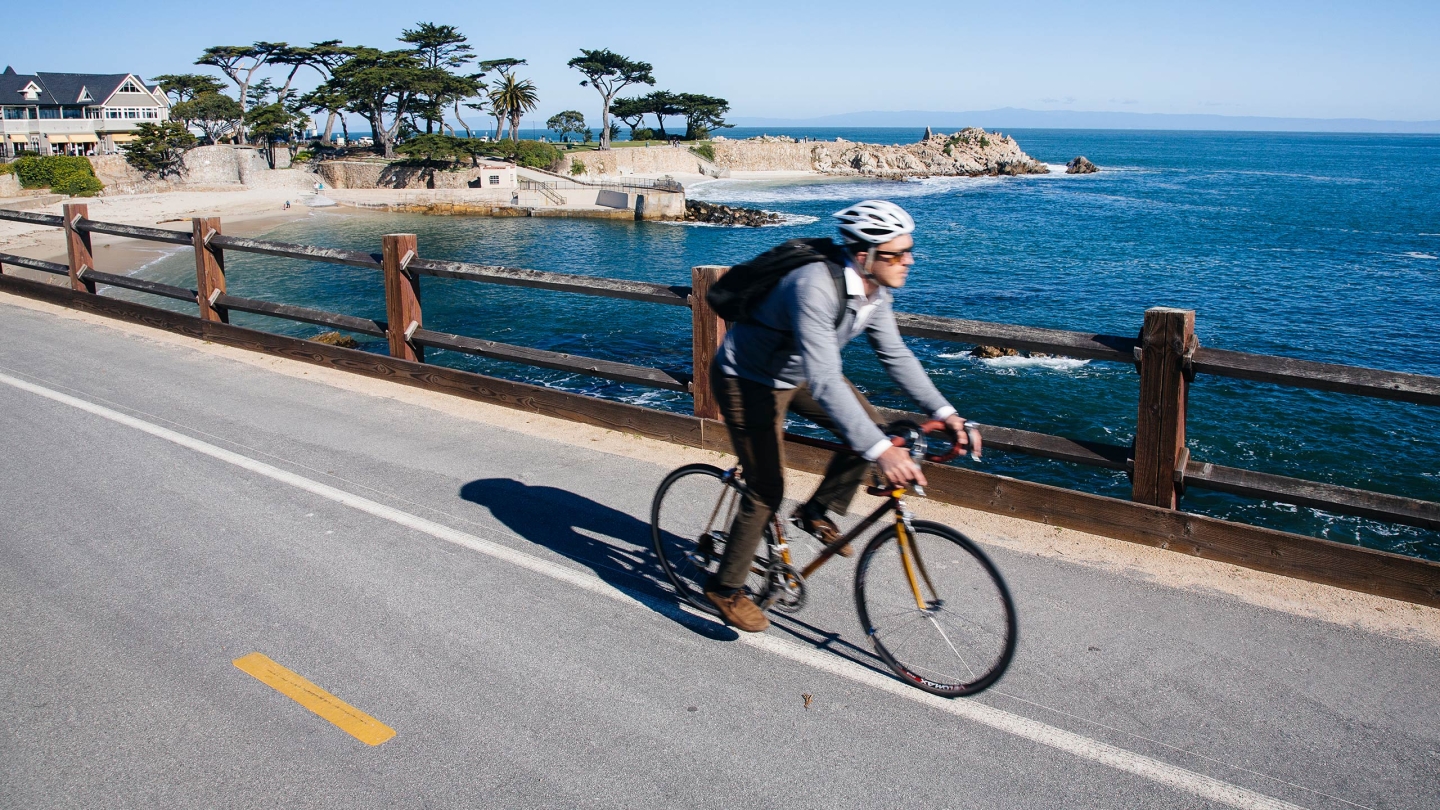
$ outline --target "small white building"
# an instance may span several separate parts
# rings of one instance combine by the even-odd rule
[[[0,75],[0,157],[14,157],[20,153],[86,155],[114,153],[120,144],[133,140],[136,125],[140,123],[158,123],[169,119],[169,101],[158,86],[148,86],[136,74],[90,74],[56,73],[19,74],[8,66]]]
[[[469,173],[476,176],[469,184],[471,188],[497,190],[513,190],[519,187],[518,177],[515,165],[508,163],[496,161],[482,161],[478,168],[472,168]]]

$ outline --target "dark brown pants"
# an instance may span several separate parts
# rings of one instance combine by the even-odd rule
[[[724,375],[717,366],[712,367],[712,389],[722,413],[750,495],[743,499],[729,534],[727,545],[719,568],[710,585],[732,590],[744,585],[767,523],[784,502],[784,431],[787,412],[792,411],[833,432],[834,423],[804,385],[793,389],[777,389],[746,379]],[[870,463],[857,454],[837,453],[830,461],[823,480],[808,503],[813,507],[821,507],[843,515],[857,490]],[[852,383],[850,388],[872,419],[883,425],[882,418]]]

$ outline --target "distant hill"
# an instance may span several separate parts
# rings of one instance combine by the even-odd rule
[[[1325,119],[1185,114],[1171,114],[1053,110],[1040,111],[1016,108],[963,112],[943,111],[867,111],[801,119],[768,118],[734,116],[728,122],[740,127],[931,127],[943,129],[977,126],[992,128],[1177,130],[1263,131],[1440,134],[1440,120],[1422,121],[1385,121],[1369,119]]]

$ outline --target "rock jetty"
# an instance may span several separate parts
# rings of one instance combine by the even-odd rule
[[[917,143],[889,146],[844,141],[800,141],[784,136],[764,136],[742,140],[714,139],[715,163],[721,167],[739,171],[787,170],[814,171],[830,175],[893,178],[940,176],[994,176],[1050,173],[1048,166],[1024,153],[1014,139],[1002,134],[973,127],[952,134],[934,133]]]
[[[1066,164],[1066,174],[1085,174],[1094,173],[1099,171],[1098,167],[1084,156],[1078,156]]]
[[[733,207],[693,200],[687,200],[684,221],[730,226],[739,226],[758,227],[783,223],[783,217],[778,214],[762,210]]]

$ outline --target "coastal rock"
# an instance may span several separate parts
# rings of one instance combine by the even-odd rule
[[[851,142],[839,138],[828,142],[802,142],[774,137],[714,142],[715,162],[720,167],[740,171],[815,171],[830,175],[896,178],[931,176],[990,176],[1049,173],[1049,167],[1025,154],[1011,137],[977,128],[968,128],[952,134],[935,133],[916,143],[900,145],[880,145]]]
[[[353,338],[334,331],[311,337],[312,341],[328,345],[351,349],[358,348],[360,344]]]
[[[684,221],[730,226],[758,227],[782,223],[783,219],[781,215],[763,210],[733,207],[693,200],[687,200]]]
[[[970,353],[972,357],[979,359],[992,359],[1002,357],[1015,356],[1019,356],[1020,352],[1014,348],[985,345],[976,345]]]
[[[1066,174],[1085,174],[1094,173],[1099,171],[1098,167],[1084,156],[1078,156],[1066,164]]]

